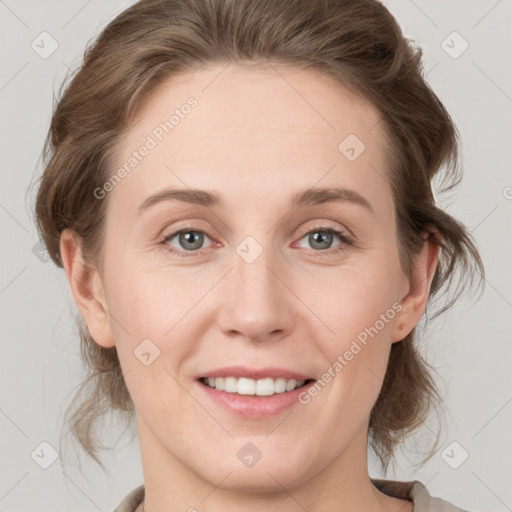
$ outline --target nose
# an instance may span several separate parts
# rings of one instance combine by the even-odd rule
[[[286,275],[282,268],[270,254],[271,250],[264,250],[252,261],[242,251],[233,253],[233,268],[226,276],[221,290],[223,303],[219,310],[219,324],[224,333],[232,337],[237,335],[248,339],[252,341],[281,338],[286,336],[291,330],[294,317],[292,313],[293,303],[293,294],[288,286]],[[256,249],[251,247],[251,252]]]

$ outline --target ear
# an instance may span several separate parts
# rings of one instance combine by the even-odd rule
[[[402,307],[400,311],[395,317],[392,333],[392,343],[402,340],[410,333],[419,321],[425,311],[429,296],[432,282],[437,267],[439,252],[439,247],[436,237],[432,235],[426,238],[423,244],[421,251],[416,255],[413,266],[411,279],[406,279],[406,287],[405,294],[400,302]]]
[[[89,333],[97,344],[106,348],[114,346],[115,343],[111,329],[108,310],[101,280],[97,269],[84,261],[79,237],[71,229],[67,229],[62,232],[60,239],[60,252],[68,280],[76,303],[87,326]]]

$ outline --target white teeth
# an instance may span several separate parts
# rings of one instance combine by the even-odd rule
[[[275,389],[275,393],[282,393],[286,391],[286,386],[287,380],[284,378],[279,378],[274,381]]]
[[[232,393],[236,393],[237,391],[237,379],[233,377],[227,377],[226,376],[225,381],[224,391]]]
[[[256,389],[255,394],[262,396],[270,396],[276,392],[276,386],[272,378],[266,378],[260,379],[256,382]]]
[[[297,381],[295,379],[291,379],[286,382],[286,391],[290,391],[294,389],[295,389]]]
[[[202,380],[207,385],[218,390],[225,391],[231,393],[237,393],[241,395],[246,395],[269,396],[278,393],[288,392],[300,387],[304,384],[304,380],[277,378],[278,379],[266,378],[256,380],[248,378],[222,377],[209,377]]]

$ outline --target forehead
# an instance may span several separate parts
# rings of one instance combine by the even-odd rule
[[[129,175],[114,191],[114,195],[123,194],[138,200],[166,186],[218,189],[268,201],[270,191],[301,189],[318,184],[322,186],[346,185],[361,191],[367,190],[370,196],[386,186],[386,166],[388,147],[377,108],[345,89],[341,84],[325,74],[309,69],[296,69],[274,65],[260,66],[210,64],[205,67],[183,72],[164,81],[147,96],[135,119],[118,146],[113,171],[127,163],[142,146],[151,147],[129,170]]]
[[[356,95],[331,76],[312,69],[299,69],[274,65],[263,66],[209,64],[205,67],[184,71],[160,84],[144,99],[136,119],[124,140],[128,143],[139,135],[152,132],[155,127],[154,122],[165,124],[175,113],[172,130],[172,136],[166,139],[177,138],[187,125],[187,131],[203,132],[207,131],[230,132],[230,136],[235,137],[234,132],[246,129],[255,130],[282,130],[313,134],[326,137],[331,136],[335,141],[349,132],[358,135],[366,144],[370,142],[367,136],[371,133],[371,139],[384,138],[379,112],[371,103]],[[186,106],[192,97],[198,106],[190,109]],[[183,123],[189,116],[192,122]],[[205,140],[196,143],[209,143]]]

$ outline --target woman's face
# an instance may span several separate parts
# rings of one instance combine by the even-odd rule
[[[136,409],[143,458],[163,470],[164,467],[187,468],[194,475],[216,486],[237,489],[282,489],[318,476],[349,456],[356,474],[366,464],[368,418],[381,388],[391,344],[403,338],[412,328],[400,303],[410,290],[399,263],[394,203],[387,178],[387,147],[377,111],[325,77],[311,71],[217,65],[181,74],[154,90],[120,144],[113,167],[122,179],[97,192],[108,202],[101,282],[110,321],[107,327],[88,321],[90,332],[100,345],[116,344],[126,383]],[[252,380],[225,378],[224,386],[235,386],[240,394],[210,388],[198,379],[205,377],[254,377],[254,385],[267,396],[253,396]],[[294,374],[317,382],[307,382],[299,391],[283,392]]]

